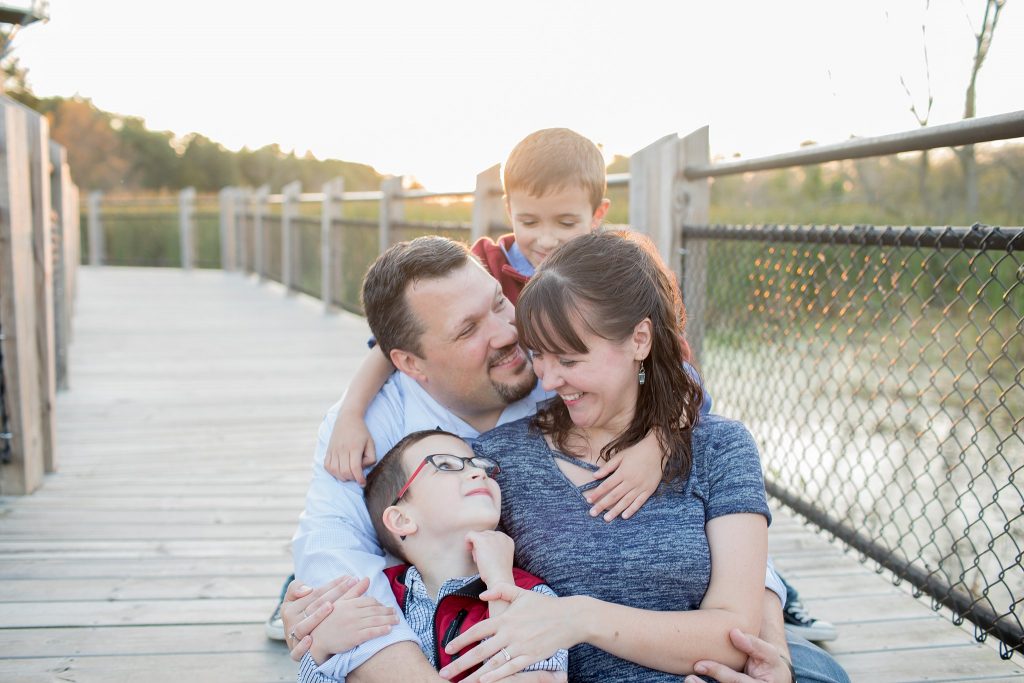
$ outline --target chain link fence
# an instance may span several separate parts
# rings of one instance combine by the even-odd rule
[[[970,229],[845,227],[685,226],[684,269],[706,270],[706,291],[685,293],[704,302],[702,369],[719,412],[744,421],[761,443],[769,493],[901,580],[952,611],[954,621],[971,620],[977,640],[996,635],[1004,659],[1024,647],[1019,596],[1023,596],[1024,494],[1016,481],[1024,471],[1024,230],[976,226]],[[706,263],[693,260],[706,252]]]

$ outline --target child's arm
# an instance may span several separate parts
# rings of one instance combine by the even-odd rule
[[[360,485],[365,485],[363,468],[374,464],[376,460],[374,443],[364,421],[364,416],[368,407],[395,369],[389,360],[376,345],[364,360],[354,376],[342,401],[336,422],[332,431],[325,458],[324,466],[328,473],[342,481],[356,480]]]
[[[319,666],[335,653],[345,652],[371,639],[387,634],[398,621],[393,608],[383,606],[372,597],[364,595],[370,583],[369,578],[363,578],[333,603],[333,609],[312,632],[312,642],[309,653]]]
[[[496,531],[475,531],[467,533],[466,540],[472,552],[473,558],[482,579],[489,589],[501,583],[515,584],[512,569],[513,565],[514,541],[504,533]],[[489,602],[489,617],[499,616],[510,604],[501,600],[497,600]]]
[[[616,454],[594,474],[595,478],[606,480],[584,495],[592,507],[589,514],[596,516],[608,508],[604,521],[611,521],[621,514],[624,519],[631,517],[655,491],[662,480],[663,450],[655,434],[651,432],[637,444]]]

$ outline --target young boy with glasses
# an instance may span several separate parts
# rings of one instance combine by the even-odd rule
[[[495,459],[476,455],[464,440],[447,431],[429,430],[413,432],[399,441],[368,474],[364,499],[378,537],[384,549],[404,563],[385,570],[396,598],[426,657],[438,670],[455,658],[443,652],[445,645],[474,624],[504,611],[508,603],[480,601],[479,594],[499,583],[510,583],[548,595],[555,595],[540,579],[513,567],[514,541],[496,528],[501,512],[501,492],[493,477],[500,469]],[[345,618],[340,611],[328,615],[318,628],[314,645],[302,660],[299,681],[331,681],[317,672],[317,666],[333,652],[345,650],[360,639],[358,622]],[[537,663],[514,677],[518,682],[566,680],[568,652],[561,649],[548,659]],[[507,654],[499,652],[494,665],[505,664]]]

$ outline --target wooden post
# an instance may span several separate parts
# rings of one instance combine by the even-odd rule
[[[253,272],[253,264],[250,255],[250,247],[251,235],[250,226],[251,222],[248,213],[251,203],[251,188],[236,188],[233,205],[234,213],[234,224],[236,228],[237,266],[244,273]]]
[[[687,315],[686,335],[695,361],[701,361],[705,336],[705,315],[707,299],[708,240],[686,239],[684,225],[703,225],[709,221],[710,183],[708,178],[689,180],[682,174],[687,165],[706,165],[710,163],[709,142],[709,128],[705,126],[687,135],[679,142],[675,166],[679,170],[674,176],[673,201],[673,232],[678,238],[682,258],[675,261],[682,264],[683,278],[681,284]]]
[[[265,250],[265,218],[267,213],[269,186],[265,184],[256,190],[253,196],[252,204],[254,228],[254,270],[262,282],[266,277]]]
[[[281,258],[281,264],[282,282],[287,292],[291,292],[296,278],[294,265],[293,246],[293,221],[296,216],[301,193],[301,182],[296,180],[282,187]]]
[[[378,254],[383,253],[391,244],[391,229],[394,223],[402,221],[404,217],[404,204],[400,199],[403,183],[403,176],[389,176],[383,179],[381,186],[382,195],[379,212],[379,239]]]
[[[65,149],[52,140],[49,145],[51,192],[51,207],[57,218],[51,225],[55,248],[53,255],[54,347],[55,384],[57,390],[68,390],[68,373],[67,356],[70,337],[70,314],[72,303],[71,271],[75,266],[69,259],[72,249],[71,241],[75,238],[71,235],[73,222],[69,213],[72,190]],[[78,207],[74,206],[73,211],[77,213]]]
[[[0,437],[6,440],[10,449],[10,461],[0,467],[0,495],[31,493],[42,483],[44,467],[39,411],[39,359],[36,344],[36,304],[34,296],[34,263],[26,111],[6,98],[0,98],[0,324],[4,393],[3,402],[6,413],[6,429]]]
[[[101,208],[102,192],[94,191],[89,194],[88,201],[88,222],[89,244],[89,263],[94,266],[103,265],[104,259],[104,237],[101,219]]]
[[[187,187],[179,192],[179,224],[181,259],[181,267],[185,270],[192,270],[194,257],[194,212],[196,192],[194,187]]]
[[[219,224],[221,263],[222,270],[229,272],[237,269],[236,255],[237,211],[235,205],[237,189],[233,187],[226,187],[221,189],[218,196],[219,200],[220,217]]]
[[[50,172],[49,132],[47,119],[32,111],[26,111],[31,199],[34,269],[34,304],[36,308],[36,326],[35,335],[38,358],[39,419],[44,472],[56,472],[54,411],[56,390],[55,371],[54,309],[54,256],[51,220],[52,206]]]
[[[344,190],[344,178],[338,177],[323,184],[322,189],[323,197],[321,215],[320,249],[321,261],[321,296],[323,301],[325,313],[330,313],[333,303],[332,282],[336,270],[340,282],[341,268],[341,261],[340,254],[334,255],[333,250],[332,231],[333,221],[342,217],[342,201]]]
[[[630,222],[632,229],[646,234],[651,238],[663,259],[679,277],[677,246],[672,223],[672,185],[676,170],[678,137],[674,134],[659,139],[630,157]]]
[[[476,242],[479,238],[490,234],[491,224],[502,222],[505,214],[500,169],[500,164],[496,164],[477,175],[474,196],[471,230],[471,244]]]

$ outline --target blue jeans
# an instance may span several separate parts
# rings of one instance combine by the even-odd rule
[[[843,669],[830,654],[807,640],[787,634],[787,642],[798,683],[850,683],[850,678]]]

